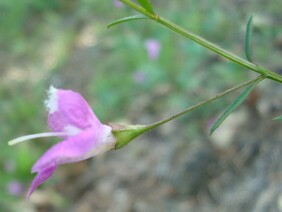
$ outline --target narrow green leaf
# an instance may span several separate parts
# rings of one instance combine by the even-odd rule
[[[154,13],[152,3],[151,4],[150,0],[138,0],[139,4],[145,9],[152,14]]]
[[[143,15],[133,15],[135,16],[131,16],[120,19],[113,22],[108,25],[107,28],[109,28],[116,25],[126,22],[128,22],[134,20],[145,19],[149,19],[149,18]]]
[[[212,126],[210,131],[210,135],[212,135],[212,134],[220,125],[238,106],[244,101],[256,85],[257,85],[258,81],[257,82],[247,87],[233,102],[229,105],[228,106],[225,110],[215,122]]]
[[[282,115],[280,116],[276,116],[278,117],[273,118],[273,120],[282,120]]]
[[[246,28],[245,43],[245,51],[246,57],[248,61],[252,62],[251,54],[250,45],[251,36],[252,26],[253,15],[252,14],[249,18]]]

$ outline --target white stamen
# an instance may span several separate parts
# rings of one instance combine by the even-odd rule
[[[45,106],[50,114],[55,113],[53,112],[57,111],[58,107],[58,102],[57,89],[51,85],[48,91],[47,90],[48,99],[44,101]]]
[[[24,141],[34,139],[36,138],[51,137],[68,136],[70,134],[66,132],[46,132],[48,133],[43,133],[27,135],[25,136],[19,137],[8,142],[9,145],[14,145]]]

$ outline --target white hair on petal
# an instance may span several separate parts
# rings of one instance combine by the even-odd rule
[[[44,101],[45,106],[48,112],[51,114],[57,111],[58,107],[58,102],[57,89],[53,86],[51,85],[48,91],[47,90],[48,99]]]

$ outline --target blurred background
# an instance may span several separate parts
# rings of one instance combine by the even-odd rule
[[[0,0],[0,7],[0,147],[0,211],[11,212],[104,211],[122,212],[175,211],[282,211],[282,168],[281,121],[272,121],[273,116],[282,115],[282,85],[268,80],[259,85],[244,104],[224,122],[222,126],[210,137],[209,129],[216,118],[223,110],[240,92],[235,93],[154,130],[138,138],[121,150],[108,152],[89,160],[74,164],[61,166],[52,177],[34,193],[29,201],[25,201],[25,194],[34,176],[30,173],[31,167],[44,151],[59,140],[49,138],[31,141],[11,147],[6,144],[8,140],[24,135],[48,131],[46,113],[43,104],[49,85],[80,92],[88,101],[97,115],[104,123],[108,122],[124,124],[148,124],[166,117],[241,82],[257,75],[220,57],[151,21],[144,20],[126,23],[107,30],[106,25],[114,20],[138,13],[116,1],[74,0],[24,0],[20,1]],[[245,28],[249,15],[254,14],[252,41],[253,61],[282,75],[282,2],[277,0],[184,0],[154,0],[155,9],[159,14],[239,55],[244,56],[244,38]]]

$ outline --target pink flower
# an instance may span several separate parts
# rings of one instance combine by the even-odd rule
[[[62,164],[71,163],[87,159],[96,155],[115,148],[116,140],[112,133],[112,128],[107,125],[102,124],[95,115],[86,101],[80,94],[70,90],[65,90],[57,89],[51,86],[48,92],[49,99],[44,102],[49,113],[48,120],[49,127],[52,132],[48,132],[20,137],[9,142],[10,145],[35,138],[56,136],[64,139],[53,146],[40,157],[32,167],[32,173],[36,172],[37,174],[33,180],[26,197],[29,198],[36,188],[50,177],[54,172],[58,166]]]
[[[114,6],[117,7],[122,7],[123,5],[123,3],[118,0],[113,0]]]
[[[148,55],[151,60],[154,60],[158,58],[159,56],[161,46],[159,41],[155,39],[148,39],[145,43],[145,47],[147,51]]]
[[[18,196],[22,194],[24,190],[23,186],[20,182],[16,181],[12,181],[8,183],[7,186],[7,190],[10,194],[14,196]]]
[[[134,81],[138,84],[143,84],[145,82],[146,78],[146,74],[142,71],[137,71],[133,73],[133,77]]]

